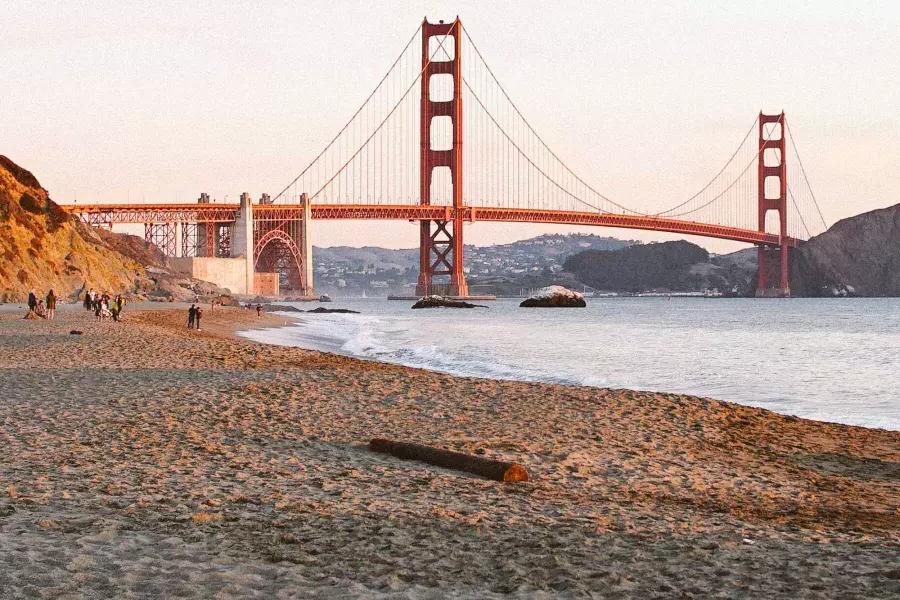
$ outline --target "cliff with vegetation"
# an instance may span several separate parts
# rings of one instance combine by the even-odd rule
[[[871,211],[839,221],[826,231],[803,244],[794,252],[791,263],[791,282],[792,294],[796,296],[824,296],[845,295],[868,296],[900,296],[900,203],[888,208]]]
[[[52,288],[62,299],[77,296],[86,286],[113,293],[139,291],[151,284],[141,264],[113,249],[96,232],[71,217],[51,200],[47,192],[33,175],[4,156],[0,156],[0,300],[13,301],[24,299],[31,289],[43,294]]]

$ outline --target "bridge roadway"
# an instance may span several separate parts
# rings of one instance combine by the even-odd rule
[[[461,217],[468,222],[512,222],[594,226],[657,231],[723,239],[759,245],[780,246],[782,242],[780,235],[733,227],[660,217],[597,212],[562,211],[542,209],[500,208],[467,206],[461,209]],[[80,204],[62,205],[63,209],[92,225],[128,223],[151,223],[184,222],[189,223],[234,222],[239,209],[239,204],[212,203],[208,204],[193,203],[185,204]],[[359,220],[452,220],[453,207],[440,205],[412,205],[322,204],[314,203],[311,208],[312,220],[354,219]],[[282,204],[253,204],[255,218],[290,218],[303,210],[302,205]],[[789,237],[784,240],[789,247],[796,247],[800,241]]]

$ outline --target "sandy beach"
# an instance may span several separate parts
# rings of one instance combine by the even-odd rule
[[[96,323],[87,312],[67,306],[54,321],[22,321],[19,311],[0,314],[0,598],[328,598],[674,598],[891,598],[900,596],[900,432],[814,422],[720,401],[678,395],[463,378],[296,349],[262,345],[234,337],[236,329],[283,324],[284,319],[235,309],[205,310],[202,333],[185,329],[185,311],[131,309],[123,323]],[[521,462],[531,473],[530,483],[508,484],[369,452],[366,443],[376,435]]]

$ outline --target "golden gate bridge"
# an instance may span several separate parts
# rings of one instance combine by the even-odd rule
[[[783,112],[775,115],[759,114],[727,161],[691,195],[660,211],[641,211],[607,197],[577,174],[541,137],[509,95],[458,18],[451,23],[423,21],[371,93],[326,146],[274,197],[264,194],[256,204],[245,193],[240,204],[214,203],[204,193],[195,204],[70,204],[63,207],[91,225],[112,227],[116,223],[143,223],[146,240],[157,244],[167,256],[222,257],[243,253],[256,272],[281,272],[290,288],[312,293],[310,226],[317,219],[409,220],[419,224],[420,254],[417,294],[468,295],[464,266],[464,223],[511,222],[599,226],[659,231],[738,241],[758,245],[757,296],[788,296],[790,249],[827,228]],[[249,215],[246,242],[234,242],[242,214]]]

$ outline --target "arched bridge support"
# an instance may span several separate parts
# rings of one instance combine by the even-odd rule
[[[313,281],[311,231],[311,205],[305,193],[301,197],[301,206],[289,206],[264,203],[254,205],[253,216],[253,261],[255,272],[275,272],[285,275],[288,287],[303,296],[311,296],[315,295]]]

